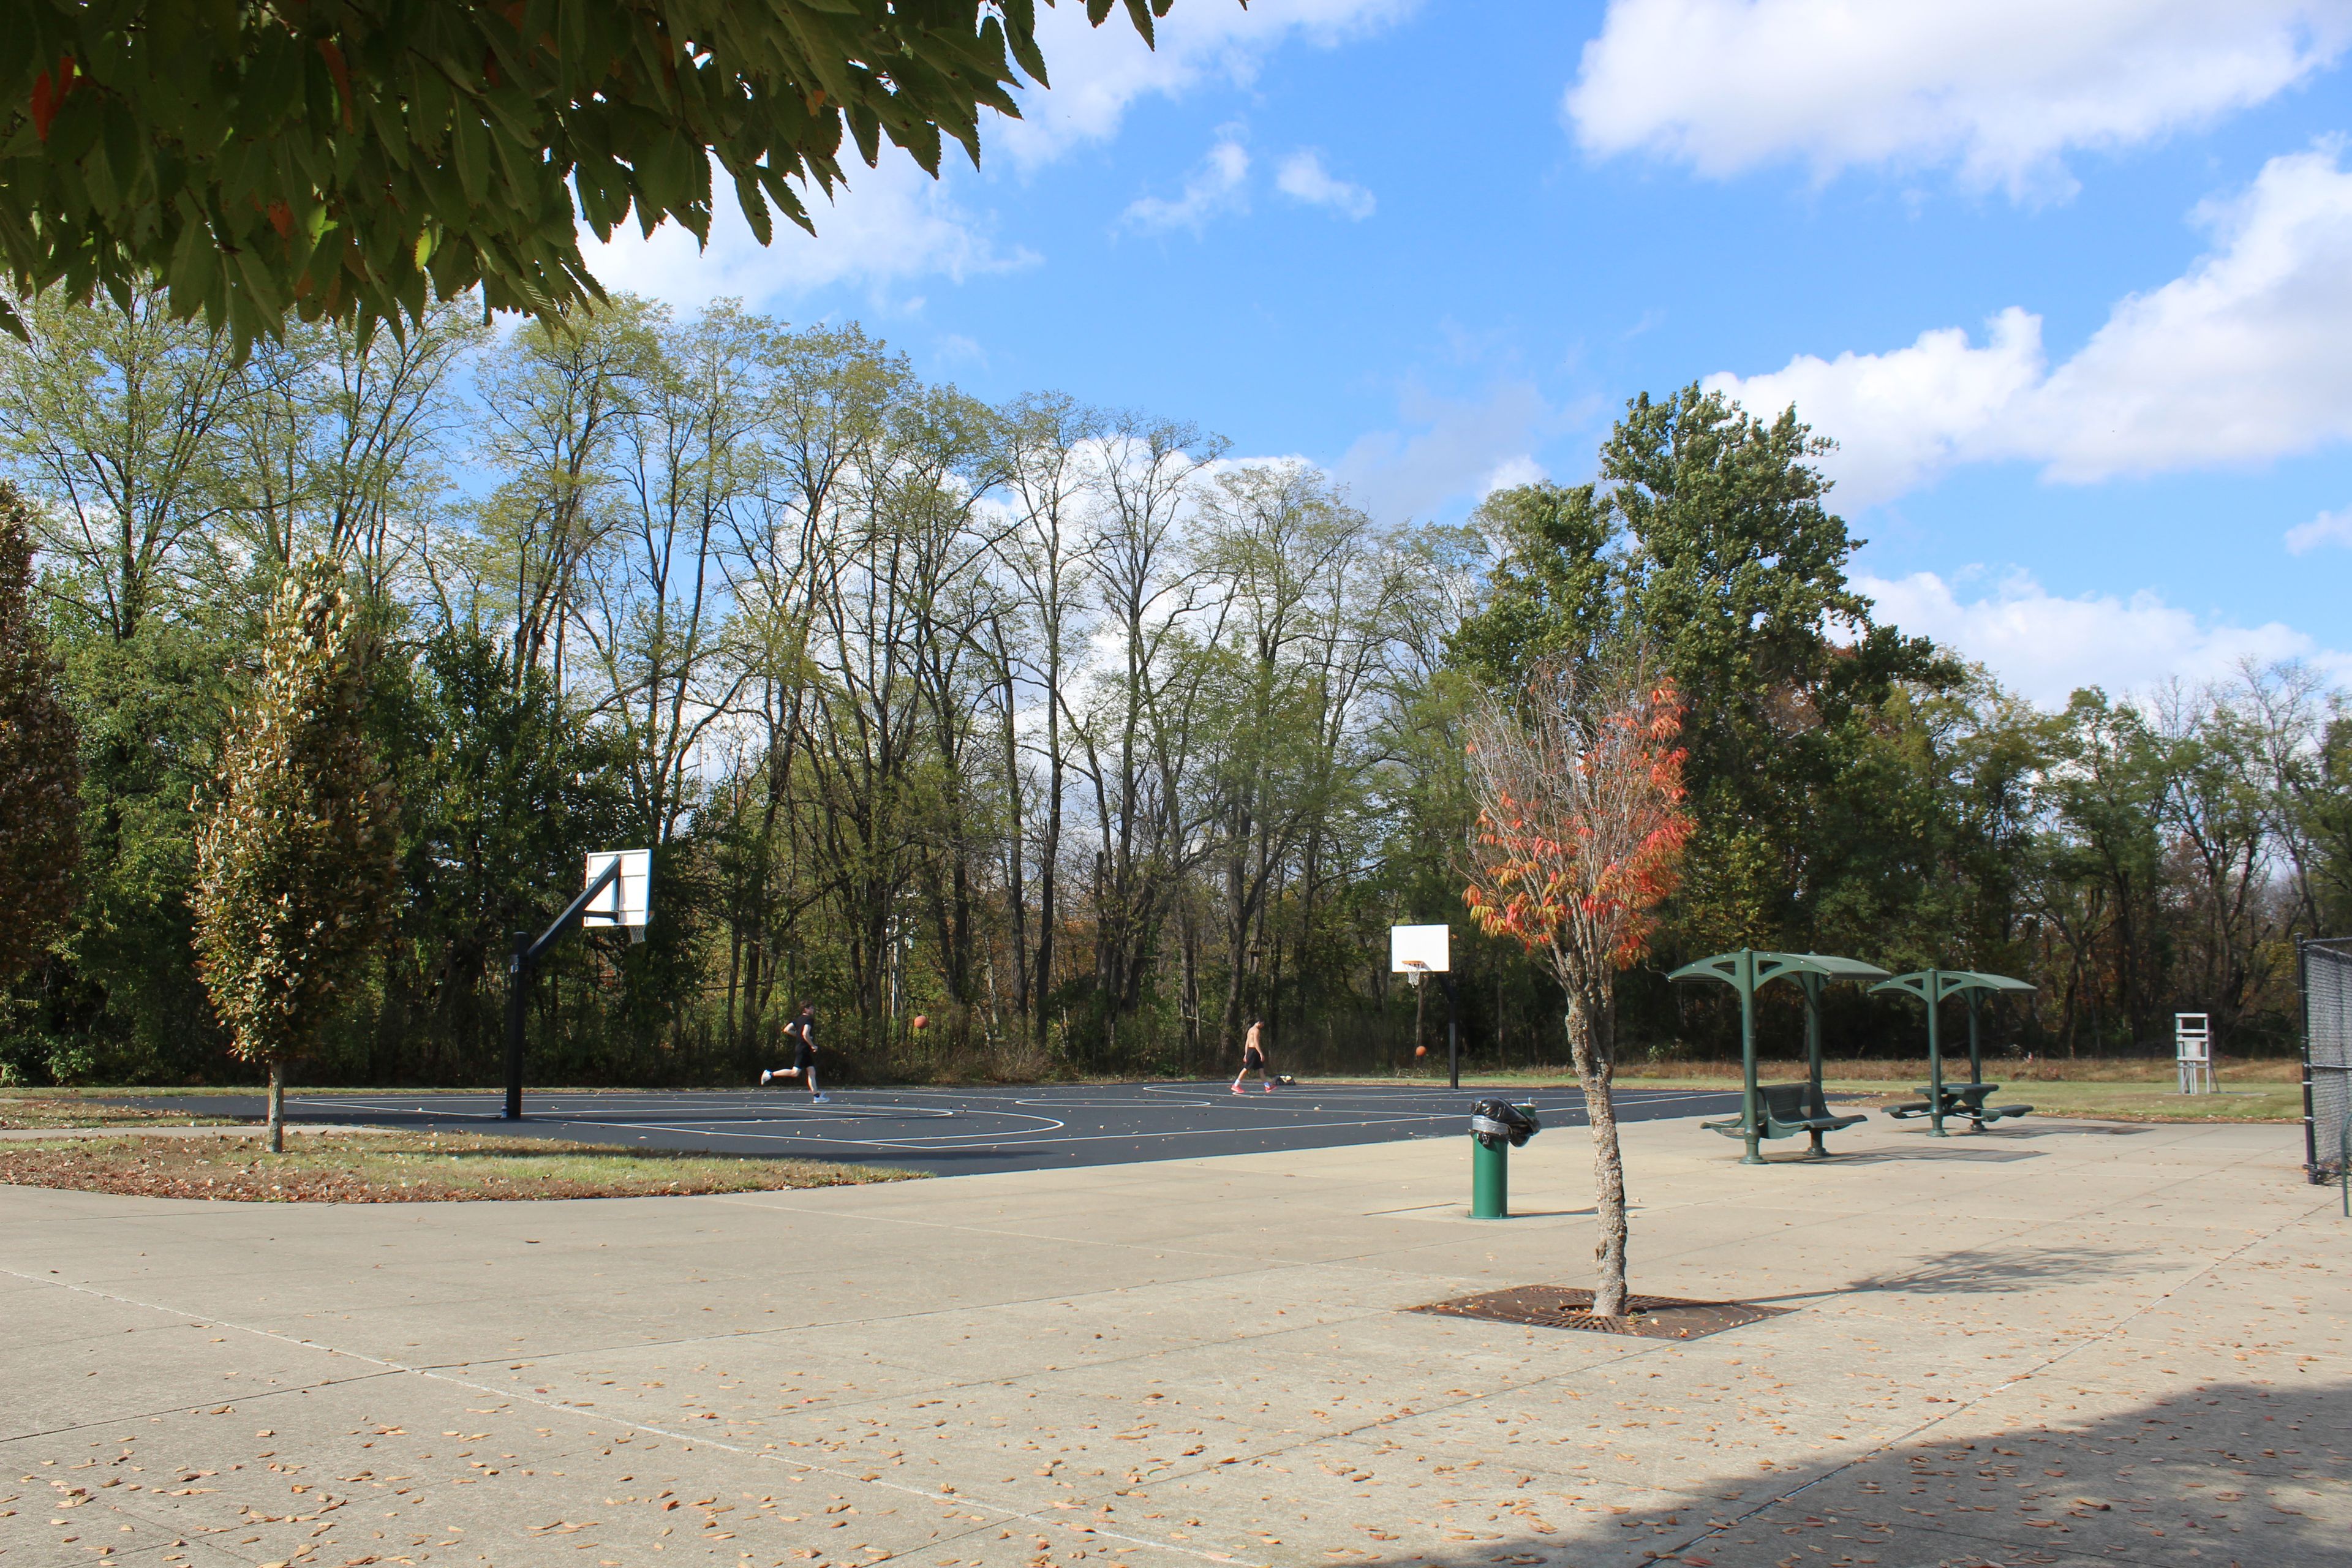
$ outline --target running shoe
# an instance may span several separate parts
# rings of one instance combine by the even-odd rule
[[[831,1103],[829,1096],[820,1093],[814,1096],[811,1102],[814,1104],[827,1104]]]
[[[772,1071],[763,1069],[760,1076],[760,1085],[765,1087],[770,1084],[772,1075]]]

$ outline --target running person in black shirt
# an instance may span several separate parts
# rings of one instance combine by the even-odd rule
[[[798,1016],[785,1026],[785,1034],[794,1041],[793,1065],[786,1068],[762,1070],[760,1080],[764,1087],[773,1079],[796,1078],[812,1092],[813,1103],[829,1103],[829,1098],[819,1089],[816,1076],[817,1048],[813,1040],[814,1004],[805,1004]]]

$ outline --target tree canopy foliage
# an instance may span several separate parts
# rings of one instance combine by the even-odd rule
[[[1599,1231],[1592,1311],[1611,1318],[1624,1311],[1627,1291],[1627,1205],[1613,1100],[1616,974],[1646,954],[1658,907],[1673,893],[1693,824],[1684,808],[1683,701],[1641,641],[1628,638],[1583,657],[1554,655],[1538,662],[1522,690],[1492,693],[1470,721],[1466,763],[1479,811],[1470,837],[1465,903],[1486,934],[1514,940],[1549,971],[1566,999],[1570,1052],[1582,1089],[1595,1156]]]
[[[767,1061],[782,1018],[814,1000],[846,1072],[1023,1074],[1226,1069],[1252,1016],[1288,1071],[1410,1063],[1417,1010],[1387,973],[1386,925],[1451,920],[1471,1059],[1554,1064],[1570,1053],[1559,979],[1514,936],[1468,929],[1461,901],[1480,797],[1465,745],[1483,707],[1545,666],[1644,647],[1680,698],[1685,853],[1608,990],[1619,1059],[1736,1047],[1736,1020],[1662,977],[1684,960],[1742,944],[2017,973],[2040,988],[1998,1012],[1994,1042],[2047,1053],[2160,1048],[2174,1008],[2210,1012],[2230,1051],[2290,1039],[2294,935],[2352,930],[2352,708],[2308,667],[2248,667],[2211,682],[2034,706],[1945,652],[1876,625],[1801,418],[1756,419],[1693,388],[1629,404],[1585,484],[1508,488],[1459,525],[1406,524],[1302,462],[1238,462],[1195,424],[1043,392],[994,405],[931,380],[854,324],[794,328],[727,303],[688,317],[622,298],[568,330],[487,334],[463,304],[436,306],[403,335],[305,325],[248,355],[142,289],[126,307],[42,297],[0,356],[0,468],[21,488],[36,551],[31,612],[79,747],[77,901],[12,997],[0,1070],[19,1078],[172,1081],[244,1071],[194,965],[201,818],[259,700],[271,595],[305,557],[333,556],[376,651],[350,710],[394,802],[384,861],[401,918],[346,965],[349,1005],[303,1049],[318,1079],[481,1083],[496,1076],[503,952],[577,891],[585,851],[649,846],[662,892],[644,944],[566,943],[538,980],[527,1020],[536,1071],[580,1083],[736,1080]],[[1831,1051],[1914,1049],[1917,1018],[1841,992],[1823,1020]]]
[[[843,184],[845,139],[871,165],[887,141],[935,175],[948,141],[979,161],[983,110],[1016,117],[1021,74],[1046,82],[1031,0],[16,0],[0,37],[0,259],[17,290],[128,300],[148,276],[162,279],[173,313],[227,328],[238,346],[277,334],[287,317],[346,323],[423,318],[429,303],[477,291],[486,308],[551,318],[604,295],[581,258],[579,226],[604,239],[633,216],[646,233],[667,219],[706,239],[717,201],[734,200],[763,244],[776,213],[812,228],[803,190]],[[1172,0],[1118,0],[1146,42]],[[1085,0],[1089,22],[1102,24],[1114,0]],[[5,300],[0,326],[21,330]]]
[[[0,479],[0,824],[7,825],[0,836],[0,984],[16,978],[39,959],[76,899],[75,871],[79,851],[77,796],[79,782],[79,734],[58,690],[58,668],[32,599],[33,542],[29,510],[14,486]]]
[[[395,915],[394,842],[396,827],[391,788],[363,721],[372,639],[333,561],[315,556],[292,568],[278,588],[259,634],[260,669],[249,702],[241,704],[224,738],[216,794],[197,828],[194,898],[199,972],[235,1056],[274,1068],[315,1051],[336,1016],[359,999],[366,958]]]

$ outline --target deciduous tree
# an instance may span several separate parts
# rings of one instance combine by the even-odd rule
[[[260,681],[226,744],[215,802],[198,829],[197,939],[199,970],[236,1057],[269,1066],[269,1150],[282,1152],[284,1067],[317,1047],[325,1030],[358,990],[353,981],[387,927],[394,903],[397,822],[389,783],[362,722],[373,645],[336,564],[315,557],[289,573],[273,600],[264,635]]]
[[[1538,664],[1522,695],[1489,703],[1472,721],[1467,756],[1480,813],[1469,848],[1465,901],[1486,932],[1513,938],[1549,968],[1566,995],[1570,1051],[1585,1097],[1593,1144],[1601,1232],[1592,1310],[1601,1316],[1622,1316],[1625,1307],[1627,1226],[1622,1165],[1612,1099],[1615,1039],[1614,975],[1644,952],[1655,907],[1671,893],[1692,821],[1682,809],[1681,699],[1643,652],[1622,647],[1601,661],[1551,659]]]
[[[771,206],[810,228],[799,182],[832,193],[843,181],[843,133],[872,165],[886,137],[934,175],[948,139],[978,161],[982,110],[1017,117],[1018,72],[1045,82],[1032,0],[320,0],[302,5],[21,0],[8,8],[0,87],[0,262],[20,289],[125,295],[151,274],[165,280],[176,315],[203,314],[243,342],[275,333],[287,316],[362,322],[422,315],[429,290],[447,300],[478,287],[488,307],[550,317],[602,294],[581,258],[577,224],[604,240],[633,216],[646,233],[667,218],[705,238],[722,179],[761,242],[772,236]],[[1148,42],[1171,0],[1124,0],[1124,11]],[[1085,0],[1089,21],[1102,23],[1113,0]],[[0,327],[21,329],[3,300]]]

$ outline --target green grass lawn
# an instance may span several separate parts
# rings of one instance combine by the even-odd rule
[[[2012,1081],[1995,1078],[2006,1086],[1991,1103],[2029,1103],[2041,1114],[2108,1120],[2162,1121],[2300,1121],[2304,1110],[2301,1083],[2248,1082],[2222,1085],[2220,1093],[2190,1096],[2178,1094],[2175,1082],[2087,1081]],[[1824,1081],[1832,1093],[1851,1093],[1887,1100],[1916,1098],[1901,1090],[1891,1092],[1885,1081]]]
[[[2303,1115],[2300,1063],[2289,1058],[2223,1063],[2216,1078],[2221,1093],[2184,1097],[2177,1092],[2177,1068],[2167,1060],[1988,1061],[1986,1079],[2005,1085],[1998,1102],[2032,1104],[2041,1113],[2108,1120],[2184,1121],[2299,1121]],[[1927,1081],[1927,1062],[1891,1060],[1825,1062],[1824,1087],[1829,1093],[1865,1097],[1874,1101],[1915,1098],[1915,1087]],[[1736,1062],[1627,1063],[1614,1081],[1625,1089],[1738,1091],[1742,1080]],[[1573,1071],[1563,1067],[1499,1072],[1464,1070],[1462,1087],[1508,1089],[1574,1084]],[[1802,1063],[1778,1058],[1761,1064],[1760,1078],[1767,1082],[1801,1078]],[[1345,1080],[1425,1087],[1445,1082],[1442,1072]],[[1967,1080],[1967,1061],[1946,1058],[1947,1081]]]
[[[919,1173],[810,1161],[700,1154],[492,1136],[301,1131],[290,1135],[281,1156],[264,1152],[257,1133],[29,1140],[0,1143],[0,1183],[151,1196],[262,1202],[420,1202],[668,1195],[834,1186],[908,1179]]]

